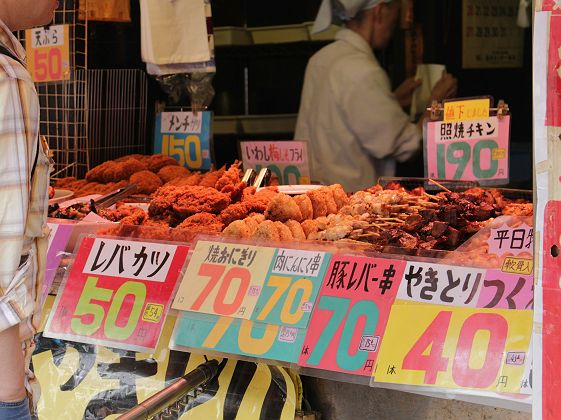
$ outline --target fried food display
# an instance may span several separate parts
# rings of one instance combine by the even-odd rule
[[[190,175],[190,171],[186,168],[181,166],[175,165],[168,165],[163,167],[158,171],[157,175],[161,179],[162,183],[166,183],[179,178],[184,178]]]
[[[135,173],[130,177],[129,182],[137,186],[137,192],[143,194],[151,194],[155,192],[158,188],[162,186],[162,182],[159,176],[148,170],[140,171]]]

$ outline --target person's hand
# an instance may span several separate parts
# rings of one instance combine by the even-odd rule
[[[430,104],[433,100],[440,101],[446,99],[451,98],[455,96],[457,92],[457,79],[449,73],[444,73],[440,80],[436,83],[431,92]]]
[[[421,85],[423,81],[418,80],[413,77],[407,79],[394,91],[394,95],[396,99],[402,108],[408,107],[412,101],[412,96],[415,89]]]

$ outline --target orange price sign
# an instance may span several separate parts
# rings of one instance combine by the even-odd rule
[[[70,80],[70,61],[69,38],[69,25],[54,25],[47,28],[43,27],[34,28],[25,31],[25,40],[28,68],[35,82],[49,82],[66,80]]]
[[[392,310],[379,357],[375,377],[375,382],[381,382],[449,388],[475,389],[501,392],[520,393],[531,337],[533,312],[528,310],[484,309],[422,304],[401,304],[397,301]]]

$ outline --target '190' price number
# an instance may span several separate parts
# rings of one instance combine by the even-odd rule
[[[473,145],[467,142],[462,141],[458,141],[447,144],[437,144],[437,162],[438,178],[459,180],[464,178],[468,166],[470,171],[476,179],[485,179],[494,178],[497,174],[499,166],[497,156],[499,147],[496,141],[492,140],[479,140]]]

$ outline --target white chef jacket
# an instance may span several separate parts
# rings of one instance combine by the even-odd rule
[[[417,126],[411,123],[392,93],[388,77],[377,61],[370,46],[360,35],[349,29],[341,29],[336,35],[336,41],[323,48],[312,56],[307,66],[294,139],[307,140],[309,144],[311,165],[311,179],[326,184],[340,183],[348,191],[357,191],[375,185],[379,176],[393,176],[395,172],[395,160],[405,161],[420,147],[422,135]]]

